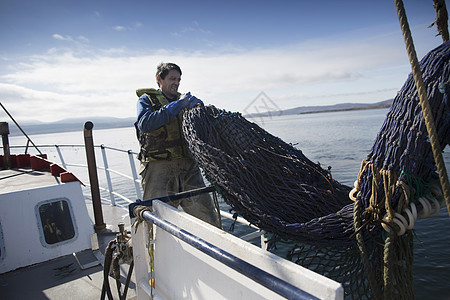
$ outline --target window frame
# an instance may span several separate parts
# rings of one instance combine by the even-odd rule
[[[58,198],[50,199],[38,202],[35,207],[35,214],[36,216],[40,239],[41,244],[45,247],[50,248],[58,247],[58,246],[69,243],[77,239],[78,235],[78,230],[76,222],[74,215],[74,211],[69,198],[63,197]],[[43,224],[40,213],[39,209],[44,205],[60,202],[61,201],[66,202],[72,224],[74,234],[71,238],[61,241],[49,244],[46,239],[44,232]]]

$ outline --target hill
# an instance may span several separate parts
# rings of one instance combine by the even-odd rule
[[[368,109],[387,108],[392,105],[393,99],[383,101],[369,104],[365,103],[343,103],[334,105],[326,106],[305,106],[288,109],[285,110],[271,111],[266,112],[249,114],[245,115],[245,117],[261,117],[279,115],[284,115],[307,114],[313,113],[332,112],[340,111],[359,110]]]

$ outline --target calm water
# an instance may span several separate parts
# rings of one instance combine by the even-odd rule
[[[387,113],[387,109],[313,114],[295,116],[282,116],[260,119],[251,119],[271,133],[296,146],[312,161],[320,162],[323,168],[331,167],[331,171],[335,179],[346,185],[353,185],[359,170],[361,162],[368,154]],[[450,247],[450,240],[447,235],[450,228],[450,219],[444,207],[437,216],[427,219],[420,219],[416,224],[414,275],[416,294],[417,299],[450,299],[450,258],[448,254]],[[94,130],[94,144],[103,144],[117,148],[128,149],[138,152],[138,145],[133,127],[118,129]],[[63,145],[68,144],[84,144],[83,131],[73,132],[30,136],[35,144]],[[130,176],[128,159],[125,153],[108,153],[109,166],[113,169],[121,170]],[[85,154],[83,149],[79,149],[66,156],[66,161],[84,163]],[[126,195],[133,198],[132,184],[128,181],[121,181],[118,188]],[[25,145],[25,140],[21,137],[11,137],[10,145]],[[59,161],[59,157],[55,151],[46,150],[50,160]],[[450,170],[450,153],[444,153],[447,170]],[[97,152],[97,163],[102,165],[101,154]],[[80,179],[87,181],[87,175],[81,174]],[[80,174],[76,168],[68,168],[75,173]],[[103,176],[99,174],[101,182]],[[450,151],[448,146],[445,151]]]

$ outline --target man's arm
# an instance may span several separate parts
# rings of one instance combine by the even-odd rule
[[[166,106],[164,106],[160,109],[156,111],[153,111],[150,100],[149,100],[147,95],[143,95],[138,99],[137,106],[137,124],[139,129],[143,132],[147,133],[151,132],[168,123],[173,116],[170,113]]]
[[[143,95],[138,99],[137,108],[138,115],[137,118],[137,123],[138,127],[142,132],[147,133],[151,132],[157,129],[166,124],[183,109],[188,107],[192,109],[191,104],[197,103],[200,100],[196,98],[189,93],[186,93],[181,99],[171,102],[157,110],[158,111],[153,111],[150,100],[149,100],[147,95]]]

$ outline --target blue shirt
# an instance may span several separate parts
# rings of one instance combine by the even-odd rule
[[[137,123],[138,127],[142,132],[147,133],[151,132],[159,128],[164,125],[168,124],[173,116],[169,111],[165,105],[158,110],[154,112],[150,100],[146,94],[144,94],[138,99],[137,106]]]

